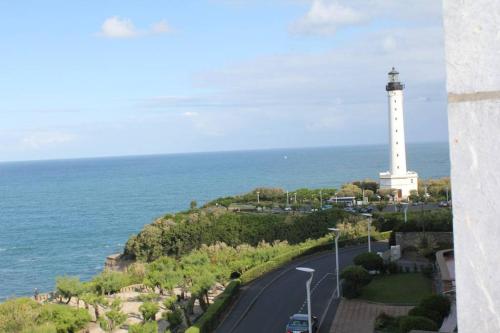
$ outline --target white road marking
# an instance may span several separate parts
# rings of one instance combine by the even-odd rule
[[[316,288],[329,276],[334,274],[332,273],[326,273],[313,287],[311,290],[311,298]],[[298,313],[302,313],[302,312],[304,308],[307,304],[307,298],[306,298],[303,303],[298,312]]]

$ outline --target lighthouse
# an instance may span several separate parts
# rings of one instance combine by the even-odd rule
[[[415,171],[407,171],[404,123],[403,100],[403,93],[404,85],[399,80],[399,72],[393,67],[388,74],[388,81],[386,88],[388,99],[389,131],[389,147],[390,145],[389,171],[380,173],[380,189],[385,189],[392,190],[398,199],[405,199],[409,196],[411,191],[418,189],[418,175]]]

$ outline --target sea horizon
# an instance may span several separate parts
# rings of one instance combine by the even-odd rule
[[[40,292],[53,290],[56,275],[72,275],[87,280],[102,269],[106,256],[122,251],[127,239],[159,216],[187,209],[191,200],[196,200],[200,205],[215,198],[244,193],[258,187],[278,187],[289,190],[301,188],[338,187],[344,183],[367,178],[378,180],[378,172],[387,170],[389,157],[387,144],[352,146],[316,147],[152,155],[10,162],[0,163],[0,213],[0,257],[0,274],[3,280],[0,290],[0,300],[15,296],[30,296],[36,287]],[[407,147],[409,169],[417,171],[422,179],[448,177],[450,172],[448,143],[409,143]]]
[[[67,157],[40,159],[10,160],[0,160],[0,164],[11,163],[39,162],[50,161],[86,160],[99,159],[130,158],[128,157],[145,157],[164,156],[179,155],[202,154],[223,153],[254,152],[263,151],[286,150],[314,149],[352,147],[386,146],[389,147],[387,143],[362,143],[363,144],[327,145],[302,146],[286,147],[256,148],[250,148],[219,150],[196,151],[174,152],[162,152],[146,154],[127,154],[109,155],[87,156]],[[449,141],[421,141],[417,142],[406,142],[406,145],[447,144],[449,145]]]

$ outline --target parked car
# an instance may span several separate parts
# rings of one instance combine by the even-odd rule
[[[448,207],[449,205],[447,201],[443,201],[439,202],[439,207]]]
[[[346,207],[345,209],[344,207],[344,211],[351,213],[355,213],[356,211],[354,208],[350,207]]]
[[[286,333],[309,333],[308,327],[308,314],[293,314],[290,318],[288,323],[286,327]],[[317,333],[318,329],[318,318],[312,315],[312,333]]]

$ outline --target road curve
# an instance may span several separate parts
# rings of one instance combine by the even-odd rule
[[[277,270],[272,272],[242,288],[237,299],[230,309],[228,313],[216,329],[215,333],[284,333],[289,316],[295,313],[307,313],[305,282],[308,278],[308,274],[294,270],[298,266],[306,266],[315,269],[314,277],[311,286],[312,311],[313,315],[318,316],[320,321],[319,333],[328,333],[339,301],[332,297],[336,286],[334,271],[335,265],[335,256],[333,251],[299,259]],[[352,263],[353,258],[357,255],[367,251],[367,245],[344,248],[339,250],[339,259],[340,269]],[[388,248],[388,243],[372,243],[372,251],[382,251]]]

